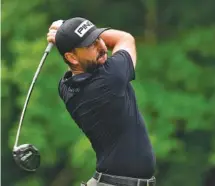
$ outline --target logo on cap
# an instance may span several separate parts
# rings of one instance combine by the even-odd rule
[[[83,22],[76,28],[75,32],[79,37],[83,37],[87,32],[88,31],[93,27],[94,27],[94,24],[87,20]]]

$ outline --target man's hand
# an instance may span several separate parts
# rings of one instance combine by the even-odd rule
[[[59,21],[54,21],[49,28],[49,32],[47,34],[47,40],[50,44],[51,43],[55,44],[55,36],[58,29],[62,24],[63,22],[63,20],[57,20]]]

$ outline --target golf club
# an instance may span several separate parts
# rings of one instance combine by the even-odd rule
[[[45,61],[53,46],[53,43],[49,43],[46,48],[43,55],[38,67],[34,76],[27,95],[24,105],[21,115],[20,119],[16,136],[15,143],[13,149],[13,157],[15,161],[19,167],[26,171],[36,171],[36,170],[40,165],[40,154],[38,150],[34,145],[30,144],[23,144],[18,146],[18,141],[20,134],[22,124],[24,117],[25,112],[31,95],[34,85],[40,72]],[[55,26],[59,26],[59,27],[63,24],[63,20],[59,20],[54,22]]]
[[[16,137],[15,142],[13,149],[13,155],[14,159],[18,166],[27,171],[34,171],[39,167],[40,163],[40,154],[37,148],[30,144],[26,144],[20,145],[18,147],[18,141],[22,124],[24,117],[25,112],[35,83],[39,74],[44,63],[46,58],[51,50],[53,46],[53,44],[51,43],[49,43],[46,48],[43,56],[40,62],[36,72],[33,78],[33,80],[31,84],[26,98],[22,112],[19,123]]]

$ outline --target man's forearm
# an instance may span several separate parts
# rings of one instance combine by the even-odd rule
[[[130,34],[126,32],[117,30],[110,29],[112,30],[107,30],[102,33],[100,37],[102,38],[109,49],[112,50],[112,54],[120,50],[126,50],[130,55],[132,59],[135,68],[136,64],[136,46],[134,37]]]
[[[124,42],[126,40],[130,40],[128,39],[132,40],[134,38],[129,33],[122,31],[111,29],[109,30],[107,30],[100,35],[100,36],[104,41],[108,48],[112,50],[117,44],[120,44],[120,42]]]

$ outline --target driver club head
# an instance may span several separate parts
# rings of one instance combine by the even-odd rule
[[[13,157],[17,165],[21,168],[26,171],[30,171],[31,172],[36,171],[36,170],[40,165],[40,154],[37,148],[34,146],[30,144],[23,144],[16,147],[14,147],[13,152]]]

